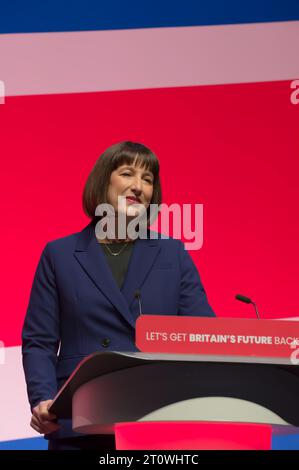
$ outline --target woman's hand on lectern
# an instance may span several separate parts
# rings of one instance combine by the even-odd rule
[[[54,400],[47,400],[45,401],[41,401],[37,406],[33,408],[31,420],[30,425],[34,430],[41,434],[46,434],[51,433],[59,429],[61,427],[54,421],[58,418],[53,414],[48,411],[48,410]]]

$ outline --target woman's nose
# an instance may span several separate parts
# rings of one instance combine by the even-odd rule
[[[133,180],[131,185],[131,189],[137,191],[137,192],[141,192],[142,190],[142,179],[138,177],[135,177]]]

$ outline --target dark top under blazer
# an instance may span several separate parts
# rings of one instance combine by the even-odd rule
[[[136,240],[126,277],[121,290],[117,286],[104,254],[95,237],[94,226],[91,222],[83,231],[47,244],[43,252],[36,271],[22,334],[22,344],[23,362],[30,405],[34,408],[41,400],[53,399],[57,391],[84,357],[96,351],[106,350],[119,351],[136,351],[135,342],[135,321],[139,314],[138,302],[134,295],[137,288],[141,291],[143,314],[210,316],[214,316],[198,274],[196,267],[181,241],[173,239]],[[62,430],[48,436],[65,437],[71,433]]]

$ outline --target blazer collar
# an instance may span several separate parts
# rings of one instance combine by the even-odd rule
[[[95,226],[92,221],[83,231],[78,234],[78,239],[74,251],[74,255],[82,267],[98,288],[120,313],[132,327],[135,327],[136,315],[133,315],[130,306],[134,300],[137,302],[134,295],[137,289],[141,290],[141,302],[142,300],[142,285],[152,266],[160,250],[158,240],[144,239],[137,239],[134,243],[134,247],[131,256],[126,277],[122,289],[120,290],[114,279],[110,268],[107,263],[105,256],[95,237]],[[148,312],[153,314],[156,312]]]

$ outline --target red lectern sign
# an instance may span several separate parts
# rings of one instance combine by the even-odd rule
[[[141,315],[136,322],[136,346],[141,352],[186,354],[227,355],[290,358],[297,349],[299,358],[299,322],[293,321],[224,318],[176,316]]]

